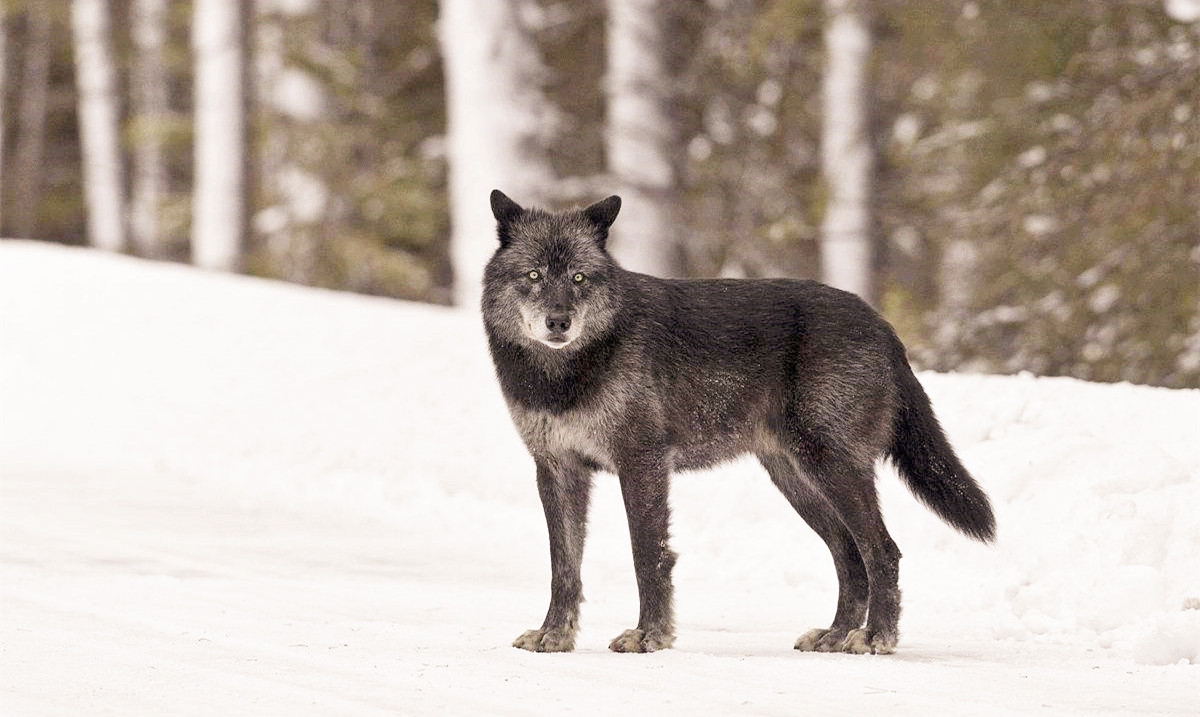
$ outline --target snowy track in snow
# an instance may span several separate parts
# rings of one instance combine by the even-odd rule
[[[544,529],[529,462],[507,420],[472,314],[314,291],[30,243],[0,242],[0,713],[16,715],[105,714],[605,714],[649,709],[662,714],[850,714],[882,709],[899,714],[1196,714],[1200,709],[1200,611],[1181,607],[1200,593],[1200,393],[1046,379],[921,375],[952,438],[997,505],[1001,539],[993,549],[969,543],[936,521],[884,469],[880,485],[889,527],[904,553],[901,649],[890,658],[803,654],[789,649],[797,634],[828,621],[836,599],[832,565],[824,549],[749,461],[677,478],[674,495],[679,633],[677,649],[651,655],[610,655],[604,645],[636,617],[636,595],[616,481],[599,475],[584,575],[583,629],[573,655],[534,655],[507,646],[516,635],[540,622],[548,594]]]

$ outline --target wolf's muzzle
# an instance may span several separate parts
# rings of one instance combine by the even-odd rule
[[[565,332],[571,327],[571,316],[566,312],[554,312],[547,314],[545,321],[546,326],[552,333]]]

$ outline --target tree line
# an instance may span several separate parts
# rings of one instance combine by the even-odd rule
[[[1200,25],[1185,0],[1062,0],[927,0],[576,0],[72,0],[68,3],[0,0],[0,235],[49,239],[328,287],[440,303],[470,303],[493,239],[486,197],[496,187],[531,205],[570,206],[616,192],[627,200],[611,246],[626,266],[673,276],[786,276],[820,278],[863,294],[897,326],[920,367],[1021,372],[1200,387]]]

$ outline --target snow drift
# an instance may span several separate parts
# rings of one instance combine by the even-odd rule
[[[922,715],[952,699],[965,712],[1193,713],[1200,707],[1195,685],[1200,658],[1200,393],[1046,378],[921,374],[936,410],[960,455],[995,502],[1000,537],[993,548],[966,541],[921,507],[886,467],[879,471],[885,517],[903,553],[900,651],[889,659],[791,652],[794,636],[831,618],[837,588],[829,556],[751,460],[677,477],[673,495],[679,637],[676,650],[645,656],[609,655],[603,646],[636,618],[636,592],[616,481],[599,475],[584,573],[583,629],[574,655],[528,655],[507,647],[513,637],[540,622],[547,597],[548,565],[531,464],[506,416],[475,313],[326,292],[59,247],[5,240],[0,249],[0,703],[11,714],[252,711],[277,714],[515,713],[646,708],[691,714],[826,712],[882,707]]]

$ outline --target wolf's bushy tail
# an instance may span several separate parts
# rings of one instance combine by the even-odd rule
[[[971,537],[984,542],[991,542],[995,536],[995,520],[989,499],[959,460],[933,412],[930,400],[905,360],[901,359],[896,371],[899,394],[899,408],[895,419],[894,434],[888,455],[894,462],[902,479],[917,498],[951,526]]]

